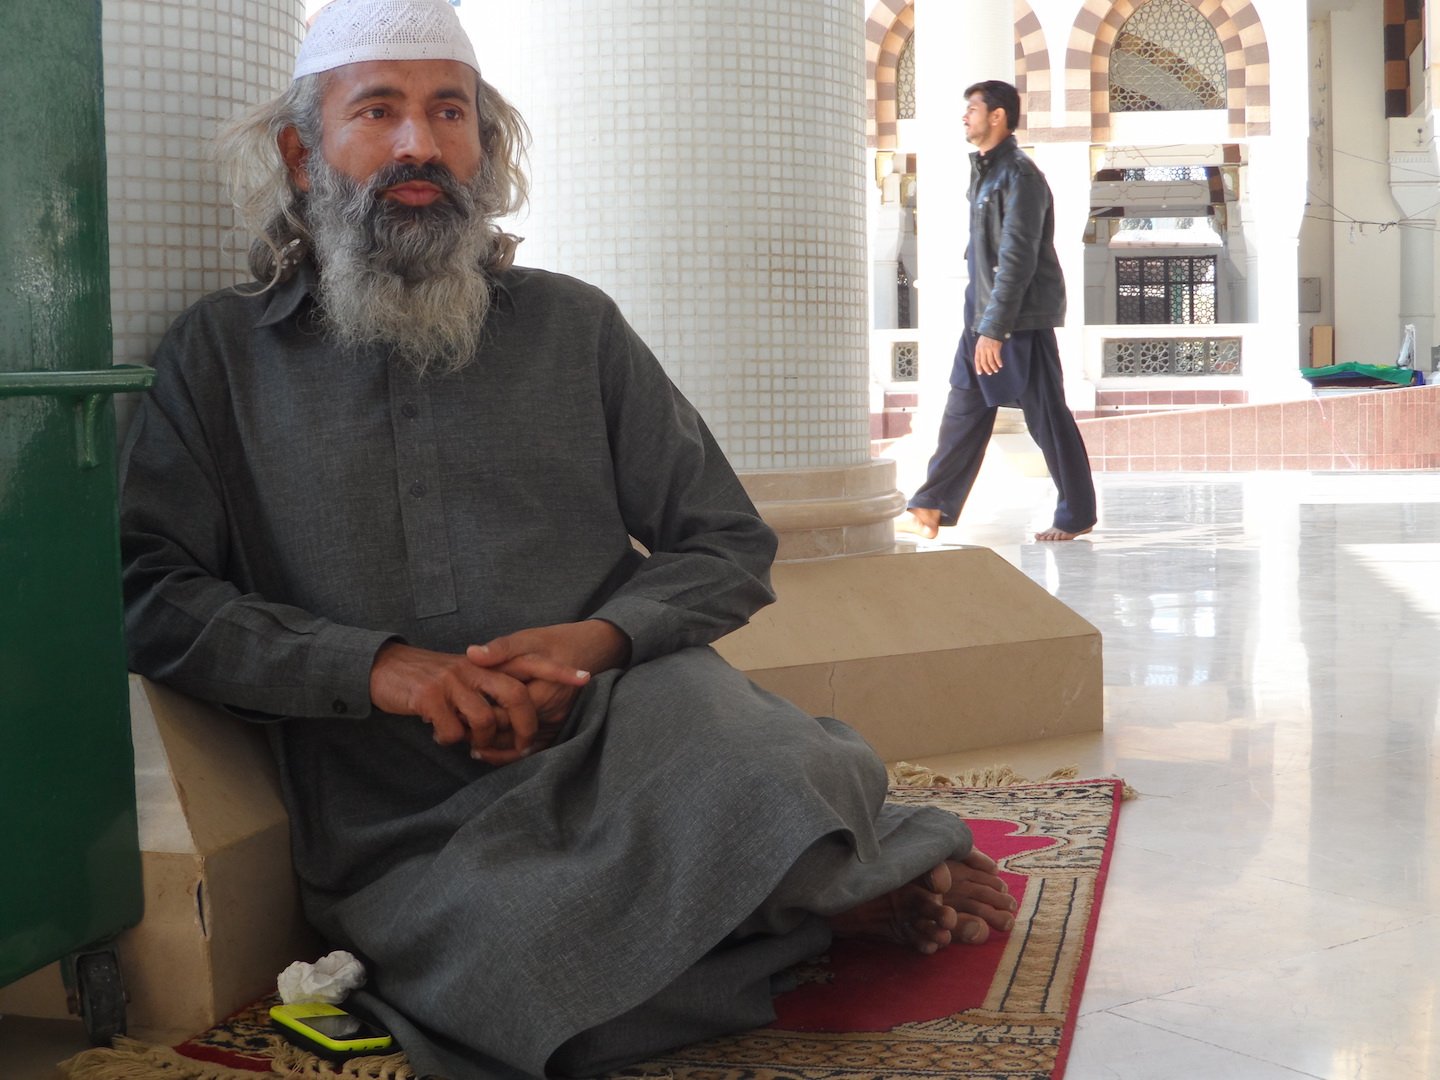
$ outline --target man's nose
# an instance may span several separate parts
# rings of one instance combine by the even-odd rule
[[[437,160],[440,155],[439,147],[427,118],[410,118],[398,129],[395,147],[395,160],[423,164]]]

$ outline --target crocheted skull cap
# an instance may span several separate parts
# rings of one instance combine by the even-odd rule
[[[294,79],[359,62],[379,60],[456,60],[480,71],[476,55],[453,6],[446,0],[333,0],[317,13],[301,45],[294,72]]]

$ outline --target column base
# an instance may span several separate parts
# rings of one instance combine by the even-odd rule
[[[905,496],[895,487],[895,462],[881,458],[856,465],[797,470],[766,470],[741,473],[739,477],[763,518],[779,535],[778,561],[782,562],[887,552],[894,548],[894,518],[905,509]]]

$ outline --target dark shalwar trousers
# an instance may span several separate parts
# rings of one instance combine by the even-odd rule
[[[1096,500],[1088,455],[1076,422],[1064,399],[1058,348],[1053,330],[1031,332],[1028,372],[1013,399],[1021,408],[1032,438],[1038,444],[1058,494],[1053,526],[1072,534],[1092,527],[1096,522]],[[937,448],[928,465],[926,480],[909,501],[908,507],[940,510],[940,525],[954,526],[976,479],[993,430],[997,409],[1005,401],[991,401],[973,367],[973,335],[967,331],[954,363],[950,389],[940,427]],[[1012,364],[1008,341],[1001,357],[1008,368]]]

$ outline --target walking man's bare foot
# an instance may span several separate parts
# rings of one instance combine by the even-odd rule
[[[942,899],[954,887],[951,872],[952,863],[941,863],[920,878],[829,919],[832,931],[838,937],[888,941],[909,946],[921,953],[929,955],[950,944],[959,918],[957,911]]]
[[[1053,526],[1048,529],[1033,535],[1036,541],[1068,541],[1091,532],[1094,526],[1088,527],[1072,533]]]
[[[951,885],[943,893],[944,904],[957,913],[956,938],[968,944],[979,944],[987,940],[991,930],[1006,932],[1013,928],[1018,904],[999,875],[996,862],[980,850],[972,850],[964,859],[947,861]]]
[[[910,508],[897,521],[895,527],[897,531],[918,535],[927,539],[934,539],[938,536],[941,514],[939,510],[928,508]]]

